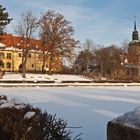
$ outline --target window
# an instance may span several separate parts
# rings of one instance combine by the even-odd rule
[[[7,53],[7,59],[11,59],[11,53]]]
[[[4,53],[0,52],[0,59],[3,59],[4,57]]]
[[[22,57],[21,53],[19,53],[19,57]]]
[[[39,55],[39,59],[42,59],[42,55]]]
[[[31,58],[31,54],[29,54],[28,57]]]
[[[4,64],[2,60],[0,60],[0,68],[4,68]]]
[[[32,69],[34,66],[34,64],[32,64]]]
[[[11,68],[11,63],[8,62],[6,65],[6,68],[9,69]]]

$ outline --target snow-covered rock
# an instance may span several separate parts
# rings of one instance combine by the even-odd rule
[[[113,120],[109,122],[108,121],[107,130],[107,140],[140,140],[140,107],[137,108],[132,111],[128,112],[121,116],[116,118]]]
[[[140,129],[140,107],[138,107],[132,111],[125,113],[124,115],[114,119],[113,122],[119,123],[124,125],[125,126],[133,128]]]

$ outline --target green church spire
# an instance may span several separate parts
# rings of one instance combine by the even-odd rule
[[[134,14],[134,30],[132,34],[132,41],[139,41],[139,38],[136,24],[136,16]]]

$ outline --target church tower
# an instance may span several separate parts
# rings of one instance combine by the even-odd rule
[[[132,41],[135,42],[139,41],[139,37],[136,24],[136,20],[134,16],[134,30],[132,34]]]

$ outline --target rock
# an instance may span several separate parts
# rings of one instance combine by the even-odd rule
[[[115,122],[108,122],[107,129],[107,140],[140,140],[140,130],[138,129],[131,128]]]

